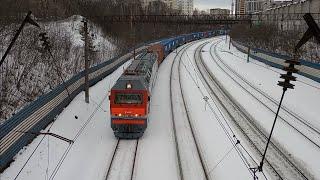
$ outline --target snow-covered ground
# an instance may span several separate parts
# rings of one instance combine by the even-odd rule
[[[203,51],[211,51],[213,57],[208,53],[202,53],[206,64],[210,69],[218,80],[222,83],[224,87],[256,121],[265,133],[269,134],[275,114],[269,109],[276,111],[276,106],[272,106],[270,102],[266,102],[266,98],[261,97],[261,94],[253,90],[240,79],[233,75],[234,80],[229,77],[218,65],[219,64],[226,72],[230,73],[230,70],[226,69],[218,59],[218,56],[235,71],[248,81],[255,87],[277,101],[279,101],[282,91],[281,87],[277,86],[279,79],[280,73],[284,73],[283,71],[266,65],[250,58],[250,63],[246,63],[246,55],[238,51],[233,46],[230,51],[224,40],[217,44],[217,53],[215,55],[213,43],[207,45]],[[283,105],[292,113],[299,116],[300,119],[312,127],[315,131],[300,122],[287,113],[282,109],[276,125],[272,140],[293,160],[295,164],[305,172],[311,178],[320,177],[320,162],[319,133],[317,133],[320,124],[319,109],[316,104],[318,99],[320,99],[320,84],[309,79],[299,75],[294,75],[298,77],[298,82],[293,82],[296,86],[294,90],[288,90],[285,97]],[[266,103],[270,109],[265,108],[259,101]],[[247,92],[251,92],[257,99],[254,98]],[[294,126],[297,130],[293,129]],[[309,139],[313,140],[312,143]]]
[[[114,138],[110,123],[108,92],[123,72],[123,67],[129,66],[130,61],[113,73],[94,86],[90,88],[90,104],[86,104],[84,100],[84,92],[80,93],[62,113],[58,116],[49,132],[55,133],[70,139],[76,139],[72,147],[67,143],[52,137],[48,136],[44,138],[39,136],[16,156],[15,161],[0,176],[2,180],[10,180],[14,179],[37,145],[40,144],[32,157],[21,172],[17,179],[25,180],[28,179],[32,180],[37,179],[53,179],[53,175],[54,169],[59,168],[54,179],[103,179],[105,175],[108,161],[112,153],[112,148],[116,142],[116,138]],[[70,149],[60,168],[58,162],[70,147]]]
[[[269,133],[274,114],[256,99],[252,97],[218,67],[215,59],[217,55],[233,69],[248,81],[273,98],[278,100],[281,94],[281,88],[276,85],[279,78],[280,70],[269,67],[257,61],[251,59],[250,63],[246,63],[245,55],[232,47],[230,51],[224,41],[217,44],[217,53],[214,52],[214,45],[220,41],[219,37],[197,42],[192,45],[183,52],[184,45],[175,52],[171,53],[161,65],[151,99],[151,108],[148,128],[139,142],[133,178],[138,180],[161,179],[179,179],[179,171],[171,113],[170,86],[170,78],[173,78],[174,89],[179,90],[179,77],[181,83],[183,96],[188,114],[200,147],[201,153],[204,157],[204,163],[209,175],[209,179],[251,179],[252,175],[239,153],[235,139],[229,137],[221,122],[224,117],[219,108],[211,98],[205,101],[203,97],[210,97],[209,93],[199,77],[194,58],[194,53],[199,46],[204,45],[202,54],[205,63],[216,77],[245,110],[252,115],[264,132]],[[1,180],[14,179],[35,148],[40,143],[37,149],[21,172],[17,179],[57,179],[62,180],[77,179],[82,180],[90,179],[101,180],[105,177],[116,142],[110,124],[108,93],[109,90],[123,71],[122,67],[96,85],[90,88],[90,104],[84,103],[84,93],[79,94],[72,102],[58,117],[49,131],[75,140],[73,146],[52,137],[38,137],[15,157],[15,161],[0,175]],[[278,119],[273,138],[281,147],[287,151],[301,169],[306,170],[315,179],[320,179],[320,151],[317,147],[291,127]],[[320,125],[317,102],[320,98],[320,84],[299,75],[295,89],[287,92],[284,102],[285,107],[299,116],[317,129]],[[182,161],[185,170],[189,168],[190,177],[196,177],[194,170],[198,163],[193,160],[198,152],[192,149],[189,136],[181,136],[178,139],[185,149],[179,153],[184,153]],[[120,161],[112,175],[115,179],[126,179],[126,177],[118,176],[127,167],[129,162]],[[188,124],[183,123],[186,117],[178,114],[175,119],[180,127],[176,130],[185,131],[189,129]],[[242,85],[264,102],[268,101],[243,82],[238,80]],[[295,127],[305,133],[309,130],[302,123],[295,123]],[[183,104],[180,98],[175,97],[174,108],[182,108]],[[316,142],[319,136],[310,131],[308,135]],[[170,77],[171,68],[175,61],[173,77]],[[175,58],[178,54],[183,57],[178,65],[179,58]],[[294,123],[288,114],[287,122]],[[269,103],[271,109],[276,107]],[[209,53],[211,48],[213,57]],[[123,65],[128,66],[130,62]],[[258,177],[264,179],[262,175]]]
[[[218,110],[216,106],[212,111],[204,99],[204,97],[209,97],[195,70],[194,55],[196,49],[204,42],[200,42],[191,47],[182,57],[180,68],[180,76],[182,85],[183,95],[186,102],[188,114],[190,114],[191,123],[193,123],[194,133],[197,138],[200,149],[205,158],[204,159],[207,170],[208,176],[211,179],[251,179],[252,177],[245,164],[243,163],[238,154],[234,144],[230,141],[219,123],[220,117],[216,117]],[[212,100],[208,100],[208,103],[213,104]],[[231,170],[234,173],[230,173]]]
[[[11,117],[14,113],[18,112],[27,105],[38,97],[52,90],[58,85],[62,83],[60,76],[66,81],[84,69],[84,42],[83,21],[83,16],[75,15],[63,20],[48,22],[39,22],[41,29],[27,24],[0,69],[0,85],[1,89],[0,102],[0,124]],[[92,22],[88,22],[89,41],[88,39],[90,50],[89,56],[90,62],[90,66],[94,66],[110,59],[117,54],[116,52],[117,48],[112,39],[103,33],[102,29]],[[14,34],[20,24],[11,24],[0,30],[0,56],[2,57]],[[53,57],[52,60],[47,52],[43,50],[42,43],[39,38],[39,34],[44,32],[47,33]],[[58,73],[55,69],[59,69]]]

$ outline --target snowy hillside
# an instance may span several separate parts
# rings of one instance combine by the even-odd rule
[[[41,95],[50,91],[58,85],[62,83],[62,79],[65,81],[82,70],[84,69],[84,53],[83,28],[82,17],[76,15],[67,19],[53,22],[38,22],[42,29],[37,28],[27,24],[14,46],[0,70],[0,86],[1,90],[0,99],[0,123],[9,118],[16,112]],[[98,64],[107,60],[115,55],[116,46],[112,43],[112,39],[104,34],[101,29],[92,23],[88,21],[89,37],[89,44],[90,50],[89,57],[91,66]],[[12,24],[0,29],[0,56],[2,57],[12,38],[20,24]],[[39,33],[46,32],[50,43],[53,59],[43,48],[39,39]]]

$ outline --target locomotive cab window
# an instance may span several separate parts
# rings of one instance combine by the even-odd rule
[[[133,94],[117,93],[115,96],[115,104],[142,104],[142,94]]]

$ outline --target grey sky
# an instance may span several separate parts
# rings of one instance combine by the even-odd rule
[[[230,9],[231,7],[231,0],[194,0],[194,7],[199,9],[204,10],[214,8],[225,8]]]

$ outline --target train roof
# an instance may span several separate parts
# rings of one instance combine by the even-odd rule
[[[168,38],[170,39],[165,39],[160,42],[162,45],[166,45],[167,44],[176,38]]]
[[[146,52],[146,51],[139,55],[137,59],[133,60],[130,66],[125,70],[124,75],[144,75],[149,68],[152,67],[152,66],[157,59],[157,54],[150,52]]]
[[[157,63],[157,59],[158,57],[157,53],[155,53],[144,51],[142,54],[137,57],[137,59],[133,60],[131,64],[124,72],[113,87],[112,89],[115,90],[122,90],[126,89],[127,83],[130,83],[132,86],[132,90],[139,90],[148,89],[149,85],[149,78],[152,73],[152,70],[154,63]]]
[[[128,83],[132,84],[131,85],[132,90],[143,90],[147,89],[148,85],[149,84],[146,84],[143,77],[141,76],[129,75],[125,75],[127,76],[122,76],[118,79],[116,83],[112,88],[112,90],[125,90],[126,88]]]

